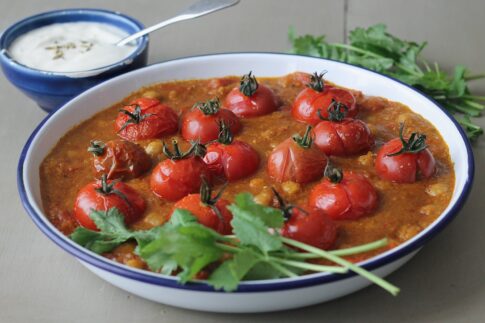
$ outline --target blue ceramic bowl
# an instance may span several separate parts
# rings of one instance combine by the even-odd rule
[[[65,9],[43,13],[26,18],[14,24],[5,30],[0,38],[0,64],[7,79],[21,91],[36,102],[41,108],[48,112],[53,111],[80,93],[106,80],[129,71],[145,66],[147,62],[148,50],[148,37],[144,36],[137,41],[137,48],[132,54],[123,60],[102,68],[74,74],[75,77],[65,76],[69,73],[60,73],[44,71],[30,68],[15,61],[8,55],[8,49],[11,43],[19,36],[34,29],[55,23],[87,21],[93,22],[106,23],[123,30],[130,34],[134,33],[144,28],[143,24],[133,18],[116,12],[97,9]]]

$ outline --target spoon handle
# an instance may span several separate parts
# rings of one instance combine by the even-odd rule
[[[116,43],[117,46],[123,46],[132,41],[151,32],[164,27],[171,24],[181,21],[195,18],[220,10],[237,4],[241,0],[200,0],[195,3],[181,12],[176,16],[144,29],[125,38]]]

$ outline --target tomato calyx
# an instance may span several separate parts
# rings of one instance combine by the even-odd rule
[[[224,218],[219,210],[216,205],[217,202],[221,197],[228,183],[226,182],[219,191],[213,198],[212,195],[212,187],[207,181],[204,176],[201,176],[200,197],[201,202],[205,205],[211,208],[215,213],[218,218],[222,221],[224,221]]]
[[[205,115],[213,115],[218,113],[220,109],[220,102],[219,98],[215,97],[217,98],[210,99],[204,102],[196,102],[193,107],[193,109],[197,108],[198,109]]]
[[[252,70],[247,74],[243,75],[243,76],[240,81],[240,85],[239,89],[241,93],[248,97],[252,96],[256,91],[258,89],[259,85],[256,79],[252,74]]]
[[[129,118],[118,131],[119,132],[123,131],[128,125],[133,124],[138,124],[145,119],[156,114],[151,113],[147,113],[143,114],[141,108],[138,104],[134,104],[135,107],[133,112],[131,112],[125,109],[120,109],[119,112],[123,113],[129,117]],[[128,106],[132,106],[134,105],[130,105]]]
[[[92,140],[90,141],[90,145],[87,150],[87,151],[98,157],[99,156],[103,155],[105,151],[105,143],[99,140]]]
[[[190,156],[197,156],[203,158],[206,152],[206,147],[202,144],[196,141],[192,143],[191,147],[185,152],[181,152],[177,140],[173,138],[172,142],[173,148],[173,152],[170,150],[165,142],[163,142],[163,146],[162,151],[164,155],[168,158],[172,160],[178,160],[186,158]]]
[[[229,126],[222,120],[220,120],[218,124],[219,124],[219,132],[217,141],[222,144],[226,145],[230,145],[233,142],[234,138],[233,134],[231,131]]]
[[[400,127],[399,136],[402,144],[402,148],[398,151],[387,155],[389,157],[395,156],[406,153],[416,154],[426,149],[427,148],[426,141],[426,134],[421,134],[417,132],[413,132],[407,141],[405,140],[403,135],[404,129],[404,123],[400,123]]]
[[[317,115],[320,119],[325,121],[327,120],[333,122],[340,122],[345,119],[349,110],[349,109],[344,103],[336,101],[336,100],[332,98],[332,102],[331,103],[328,107],[327,109],[328,113],[328,118],[323,117],[321,113],[321,109],[317,110]]]
[[[343,173],[342,169],[334,166],[328,161],[324,171],[324,175],[330,182],[335,183],[339,183],[342,181],[343,177]]]
[[[122,199],[129,205],[131,205],[131,204],[125,194],[124,194],[120,191],[114,188],[114,186],[121,180],[114,180],[109,183],[108,184],[107,178],[107,174],[103,174],[100,179],[101,185],[100,187],[95,188],[95,191],[103,195],[107,195],[114,194],[118,196]]]
[[[324,71],[320,73],[316,72],[314,72],[311,76],[310,82],[306,86],[316,91],[317,92],[322,92],[324,89],[324,81],[323,77],[326,73],[326,71]]]
[[[303,214],[308,215],[308,212],[300,207],[292,204],[288,204],[283,198],[279,192],[273,187],[271,188],[278,202],[278,207],[283,213],[285,220],[286,221],[290,220],[291,217],[293,213],[293,209],[297,209],[303,213]]]
[[[311,134],[312,126],[308,125],[306,129],[304,134],[303,137],[298,134],[295,134],[292,138],[299,146],[305,149],[307,149],[311,147],[313,142],[313,139]]]

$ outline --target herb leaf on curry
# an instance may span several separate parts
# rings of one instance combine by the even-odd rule
[[[386,239],[340,251],[325,251],[294,240],[282,237],[278,233],[284,222],[284,216],[282,210],[257,204],[250,193],[240,193],[229,207],[233,215],[232,225],[234,230],[234,236],[224,236],[198,222],[196,218],[187,210],[176,209],[167,223],[149,230],[130,231],[125,225],[122,214],[115,207],[106,212],[93,211],[90,215],[100,231],[94,231],[79,226],[71,235],[71,239],[83,246],[97,253],[109,252],[121,244],[129,240],[135,240],[138,245],[135,251],[147,264],[151,270],[165,274],[177,274],[182,285],[196,278],[198,273],[210,266],[215,268],[210,274],[206,282],[215,288],[227,291],[235,291],[242,280],[249,279],[269,279],[283,277],[295,277],[306,271],[315,271],[341,273],[351,270],[379,285],[392,294],[397,295],[399,289],[371,273],[341,258],[339,254],[346,256],[357,253],[365,252],[386,246]],[[306,259],[316,259],[322,257],[330,260],[337,265],[323,266],[305,262]],[[288,246],[295,246],[307,252],[303,254]]]

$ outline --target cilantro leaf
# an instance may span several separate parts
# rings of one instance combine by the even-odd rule
[[[261,250],[265,253],[274,250],[281,249],[283,244],[280,236],[274,232],[270,232],[269,228],[277,228],[281,227],[284,221],[283,213],[279,210],[261,205],[255,203],[251,195],[247,193],[241,193],[235,198],[236,203],[229,205],[228,209],[232,212],[233,216],[231,223],[234,233],[243,245],[251,245]]]
[[[198,272],[208,265],[220,259],[224,253],[216,244],[216,240],[221,236],[212,230],[198,223],[196,218],[187,211],[177,209],[172,215],[170,221],[164,226],[156,239],[139,249],[139,254],[147,263],[152,271],[156,271],[172,269],[177,265],[183,271],[179,274],[182,284],[194,278]]]
[[[123,214],[116,208],[112,208],[107,211],[95,211],[91,212],[90,216],[98,227],[99,231],[90,230],[83,227],[78,227],[70,236],[71,239],[82,246],[98,254],[109,252],[121,244],[131,239],[137,240],[138,246],[143,245],[152,240],[159,234],[160,227],[156,227],[152,229],[143,231],[131,231],[126,228]]]
[[[462,118],[457,117],[458,121],[466,131],[470,140],[476,140],[483,132],[483,128],[473,123],[470,117],[479,117],[485,108],[483,104],[485,97],[471,95],[468,85],[468,81],[484,78],[485,74],[469,76],[466,68],[460,65],[456,66],[452,76],[439,68],[438,64],[434,64],[433,68],[420,56],[427,43],[419,43],[403,40],[387,32],[387,27],[382,23],[365,28],[356,28],[349,33],[349,44],[327,42],[324,35],[315,36],[311,35],[296,36],[293,28],[290,28],[288,34],[293,53],[308,55],[337,60],[364,67],[396,78],[424,92],[453,113],[462,115]]]
[[[223,263],[212,273],[207,282],[217,289],[223,289],[226,291],[234,291],[237,287],[239,283],[254,266],[260,262],[260,258],[255,253],[249,249],[246,249],[234,255],[233,259],[227,260]]]

